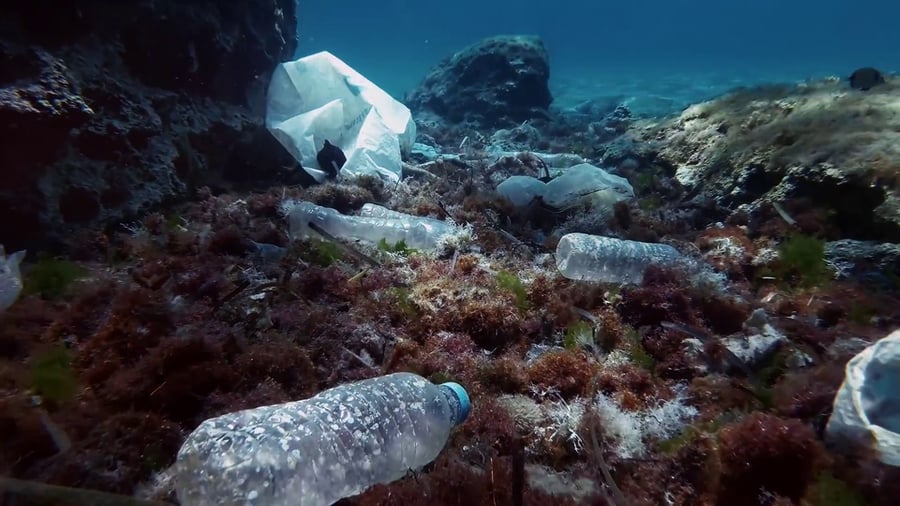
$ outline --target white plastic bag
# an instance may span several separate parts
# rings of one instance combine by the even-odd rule
[[[26,254],[24,250],[16,252],[8,256],[6,255],[4,246],[0,243],[0,311],[4,311],[16,301],[20,294],[23,288],[23,284],[19,266]]]
[[[521,207],[531,204],[535,197],[540,196],[546,205],[559,210],[569,209],[580,204],[589,204],[596,210],[611,210],[616,202],[634,198],[634,191],[627,179],[610,173],[588,163],[580,163],[564,170],[562,174],[545,183],[534,177],[517,175],[509,177],[497,186],[498,193],[508,199],[514,206]],[[551,168],[550,173],[557,172]]]
[[[303,167],[320,182],[325,179],[325,174],[317,164],[316,155],[326,140],[344,150],[347,160],[341,171],[342,175],[378,175],[394,180],[399,179],[401,172],[401,153],[410,153],[417,132],[410,110],[331,53],[324,51],[292,61],[279,64],[274,71],[268,90],[266,125],[269,130]]]
[[[900,328],[865,349],[850,360],[845,367],[845,377],[833,403],[833,410],[826,428],[826,436],[829,441],[852,450],[862,449],[873,450],[881,462],[891,466],[900,466],[900,369]]]

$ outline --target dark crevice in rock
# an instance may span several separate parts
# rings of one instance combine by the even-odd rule
[[[807,198],[822,208],[828,210],[830,220],[840,231],[840,237],[861,240],[876,240],[884,242],[900,242],[900,228],[895,224],[887,222],[876,216],[875,209],[886,200],[884,188],[870,185],[860,178],[851,178],[839,183],[829,181],[798,183],[796,192],[797,196]]]

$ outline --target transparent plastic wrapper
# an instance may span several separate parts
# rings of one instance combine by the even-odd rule
[[[832,413],[826,428],[826,439],[852,453],[868,453],[872,450],[885,465],[900,466],[900,328],[865,349],[850,360],[846,366],[844,380],[834,400]]]
[[[600,168],[587,163],[583,163],[568,168],[559,176],[547,183],[543,196],[544,201],[547,205],[559,209],[565,209],[583,202],[588,202],[597,207],[611,208],[617,202],[633,198],[634,191],[628,180],[620,176],[612,174]]]
[[[501,182],[496,188],[498,193],[509,201],[516,207],[525,207],[533,203],[538,196],[542,198],[547,184],[533,176],[513,175]]]
[[[600,168],[587,163],[581,163],[564,170],[562,174],[545,183],[535,177],[518,175],[509,177],[498,185],[497,191],[517,207],[529,205],[537,197],[541,197],[547,206],[560,210],[568,209],[584,203],[589,203],[592,207],[602,209],[611,209],[615,203],[633,198],[635,192],[627,179],[610,173]]]
[[[318,164],[316,155],[323,147],[326,140],[343,151],[347,159],[341,170],[342,175],[377,175],[392,180],[399,180],[402,169],[401,153],[410,153],[416,134],[416,128],[409,109],[327,50],[294,61],[281,63],[276,67],[268,88],[266,122],[267,128],[309,174],[322,183],[327,175]]]
[[[665,244],[640,242],[580,233],[571,233],[563,236],[558,243],[556,250],[556,261],[559,272],[566,278],[580,280],[627,284],[639,284],[642,280],[645,269],[650,265],[674,266],[684,258],[675,248]]]
[[[455,383],[434,384],[414,373],[397,373],[332,388],[305,400],[241,411],[206,420],[187,438],[178,454],[174,468],[175,488],[182,506],[233,505],[278,506],[282,505],[327,506],[342,498],[358,494],[375,484],[391,482],[433,461],[443,449],[452,428],[465,420],[469,411],[469,398],[464,388]]]
[[[337,210],[303,201],[289,203],[288,219],[291,238],[296,239],[317,235],[308,223],[314,223],[333,236],[346,239],[360,239],[375,243],[379,242],[383,239],[391,245],[403,241],[410,248],[425,250],[435,249],[443,236],[454,233],[458,227],[454,224],[435,219],[404,214],[370,203],[365,204],[360,211],[358,216],[341,214]]]
[[[18,298],[23,288],[23,284],[19,265],[26,255],[26,251],[22,250],[6,256],[4,247],[0,244],[0,311],[3,311],[12,305]]]

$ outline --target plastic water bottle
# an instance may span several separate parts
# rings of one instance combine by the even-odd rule
[[[618,283],[641,283],[646,266],[653,264],[660,265],[673,265],[684,257],[674,248],[665,244],[640,242],[580,233],[571,233],[563,236],[558,243],[556,250],[556,261],[559,272],[565,277],[569,279]]]
[[[327,506],[342,498],[358,494],[375,484],[394,481],[434,460],[443,448],[453,427],[466,419],[470,406],[467,392],[457,383],[434,384],[414,373],[396,373],[329,389],[305,400],[235,412],[204,421],[185,441],[178,454],[174,468],[175,487],[180,503],[185,506],[214,505],[280,505]]]
[[[368,203],[363,206],[359,216],[343,215],[334,209],[317,205],[309,202],[299,201],[292,204],[288,213],[290,233],[292,238],[311,236],[309,223],[314,223],[332,235],[340,238],[361,239],[376,243],[383,239],[391,244],[403,241],[410,247],[423,250],[434,249],[441,237],[454,232],[455,225],[437,219],[415,216],[397,212],[377,205]]]

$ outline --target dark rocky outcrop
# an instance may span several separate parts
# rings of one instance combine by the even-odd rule
[[[273,66],[293,56],[295,48],[296,17],[294,0],[250,0],[179,2],[158,0],[107,2],[83,0],[62,2],[6,2],[0,6],[0,182],[0,241],[8,250],[61,244],[79,227],[113,224],[182,198],[200,184],[222,188],[285,183],[303,171],[285,170],[295,163],[264,128],[264,94]]]
[[[470,122],[476,127],[503,128],[531,119],[545,117],[552,100],[549,88],[549,66],[548,55],[541,39],[533,36],[500,36],[487,39],[466,48],[440,63],[404,101],[417,116],[435,115],[439,118],[455,123]]]

